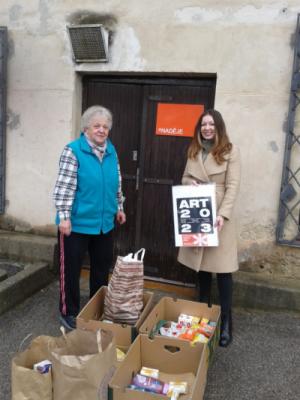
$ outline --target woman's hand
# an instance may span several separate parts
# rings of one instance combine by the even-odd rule
[[[121,225],[125,223],[126,221],[126,214],[122,211],[118,211],[118,212],[116,216],[117,222]]]
[[[59,227],[59,231],[64,235],[69,236],[71,233],[71,223],[70,219],[66,219],[68,220],[64,220],[60,221]]]
[[[195,180],[192,180],[191,183],[191,185],[195,186],[199,186],[201,184]]]
[[[219,233],[222,229],[224,224],[224,218],[222,216],[218,215],[216,218],[215,228],[216,227],[218,231]]]

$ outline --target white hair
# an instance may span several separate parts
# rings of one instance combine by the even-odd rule
[[[91,120],[95,115],[99,115],[103,116],[107,119],[108,123],[108,127],[110,131],[112,127],[113,118],[112,114],[110,110],[102,106],[96,105],[94,105],[85,110],[81,118],[81,131],[83,131],[87,128],[89,127]]]

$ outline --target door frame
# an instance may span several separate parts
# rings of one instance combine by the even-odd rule
[[[84,80],[89,79],[97,79],[101,80],[105,79],[106,83],[125,83],[130,84],[159,85],[179,85],[181,84],[185,86],[202,86],[207,80],[207,85],[210,86],[214,82],[214,91],[216,87],[217,77],[217,73],[166,73],[136,72],[132,73],[110,72],[101,72],[97,73],[82,74],[82,79],[83,83],[82,88],[82,104],[86,103],[85,95],[86,97]]]
[[[211,88],[212,94],[212,106],[214,105],[215,99],[217,76],[215,73],[204,74],[200,73],[145,73],[141,72],[137,73],[123,73],[103,72],[105,73],[87,74],[82,77],[82,109],[86,109],[88,102],[88,86],[84,81],[97,80],[104,83],[125,84],[132,84],[145,86],[152,85],[183,86],[192,86],[207,87]],[[143,185],[141,185],[141,190],[139,190],[137,201],[137,208],[135,236],[135,247],[137,248],[138,242],[140,239],[140,232],[142,213],[141,203],[143,200]],[[140,139],[140,150],[144,149],[143,141],[146,141],[146,130],[147,106],[146,101],[143,101],[143,106],[141,119],[142,129]],[[157,277],[147,277],[147,280],[152,280],[158,282],[168,283],[190,287],[195,285],[185,282],[175,281]],[[139,169],[140,179],[144,178],[143,177],[144,160],[145,156],[144,152],[141,152],[140,156]],[[161,100],[158,98],[152,100],[156,101]]]
[[[8,51],[8,33],[6,27],[0,27],[0,214],[4,214],[5,210],[5,181],[6,159],[6,127],[7,123],[6,119],[7,99],[7,73]]]

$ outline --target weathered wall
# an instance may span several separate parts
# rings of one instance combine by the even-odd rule
[[[57,171],[58,157],[65,143],[76,135],[81,98],[81,79],[78,73],[112,71],[217,73],[216,106],[225,116],[232,141],[240,145],[243,162],[243,177],[237,212],[239,219],[241,267],[279,275],[300,276],[300,250],[275,246],[275,232],[281,176],[293,54],[293,36],[300,7],[299,1],[233,1],[227,2],[208,0],[139,1],[93,0],[82,1],[34,0],[21,1],[1,0],[0,25],[8,27],[9,35],[7,155],[6,195],[7,201],[5,216],[1,218],[2,227],[25,231],[54,233],[53,223],[54,213],[51,195]],[[68,22],[103,22],[111,32],[110,63],[73,65],[66,29]]]

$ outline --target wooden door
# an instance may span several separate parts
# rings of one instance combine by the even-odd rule
[[[110,136],[117,150],[121,166],[123,181],[123,190],[126,200],[124,204],[128,222],[116,230],[115,254],[126,254],[142,247],[146,247],[145,266],[145,275],[157,280],[188,283],[194,282],[194,273],[188,269],[180,267],[176,260],[178,250],[174,245],[171,189],[172,185],[180,184],[181,178],[186,161],[186,151],[191,139],[183,137],[159,136],[155,135],[157,103],[170,103],[203,104],[205,109],[213,107],[215,90],[215,79],[203,79],[191,80],[185,79],[147,78],[86,77],[84,81],[83,102],[83,110],[94,104],[104,105],[112,111],[114,119],[113,126]]]

